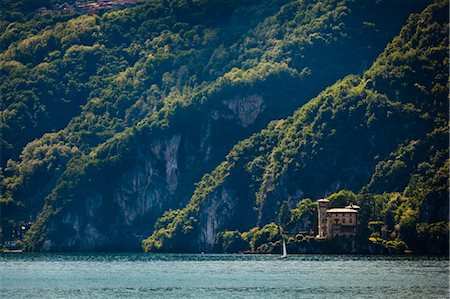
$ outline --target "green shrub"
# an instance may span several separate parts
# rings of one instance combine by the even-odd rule
[[[240,233],[237,231],[224,231],[217,234],[215,238],[214,245],[214,251],[218,252],[229,253],[235,253],[245,251],[250,249],[250,245],[248,241],[244,240]]]

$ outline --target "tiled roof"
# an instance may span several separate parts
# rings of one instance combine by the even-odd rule
[[[332,208],[334,209],[330,209],[325,212],[330,213],[357,213],[359,212],[353,209],[345,208]]]
[[[329,200],[325,199],[321,199],[317,200],[317,202],[329,202]]]

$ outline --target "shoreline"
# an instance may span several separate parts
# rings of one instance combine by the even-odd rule
[[[133,251],[61,251],[33,252],[18,250],[1,250],[0,253],[11,253],[18,254],[16,253],[31,254],[41,254],[45,255],[50,254],[117,254],[137,254],[160,255],[198,255],[202,256],[221,255],[264,256],[262,255],[277,256],[281,256],[281,253],[268,253],[246,252],[229,253],[209,252],[205,253],[197,252],[155,252]],[[399,253],[377,252],[361,252],[353,253],[349,252],[345,253],[321,252],[293,253],[288,253],[288,256],[309,256],[314,255],[337,256],[348,256],[350,255],[361,256],[424,256],[447,257],[450,261],[450,254],[443,254],[431,253],[420,251],[407,251]]]
[[[1,252],[4,253],[20,253],[25,252],[24,250],[20,249],[2,249]]]

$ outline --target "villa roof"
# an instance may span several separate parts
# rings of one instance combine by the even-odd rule
[[[359,209],[360,207],[360,206],[352,204],[349,205],[344,208],[355,209]]]
[[[330,213],[357,213],[359,212],[353,209],[345,208],[332,208],[334,209],[330,209],[325,212]]]
[[[325,199],[321,199],[317,200],[317,202],[329,202],[329,200]]]

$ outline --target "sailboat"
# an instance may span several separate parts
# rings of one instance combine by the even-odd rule
[[[287,254],[286,243],[284,239],[283,238],[282,253],[282,254],[280,258],[287,258]]]

